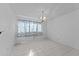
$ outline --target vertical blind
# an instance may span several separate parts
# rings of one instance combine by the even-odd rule
[[[36,35],[42,33],[42,27],[41,23],[33,21],[23,20],[19,20],[18,23],[18,29],[17,33],[18,31],[18,36],[29,36]]]

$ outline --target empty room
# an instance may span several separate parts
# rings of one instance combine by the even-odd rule
[[[0,56],[79,56],[79,3],[0,3]]]

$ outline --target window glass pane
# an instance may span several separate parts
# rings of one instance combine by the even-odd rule
[[[29,21],[25,21],[25,31],[28,32],[29,32]]]
[[[30,22],[30,32],[33,32],[33,28],[34,30],[33,26],[33,22]]]
[[[42,29],[41,24],[38,24],[38,32],[42,32]]]
[[[33,32],[36,32],[37,23],[34,23],[33,26]]]
[[[18,24],[18,33],[24,33],[25,32],[24,27],[24,22],[23,21],[19,21]]]

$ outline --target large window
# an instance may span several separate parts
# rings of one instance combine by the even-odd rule
[[[42,34],[42,27],[41,23],[33,21],[23,20],[19,20],[18,23],[18,29],[17,33],[18,31],[18,36],[21,36],[19,37],[24,36],[31,36],[35,35],[36,36]]]

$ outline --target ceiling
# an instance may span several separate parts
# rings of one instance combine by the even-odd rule
[[[18,15],[30,17],[35,18],[39,18],[41,15],[41,9],[45,10],[45,15],[49,18],[56,18],[63,15],[67,14],[79,9],[79,4],[75,3],[13,3],[15,4],[10,4],[10,6],[13,11],[16,15],[17,16]]]

